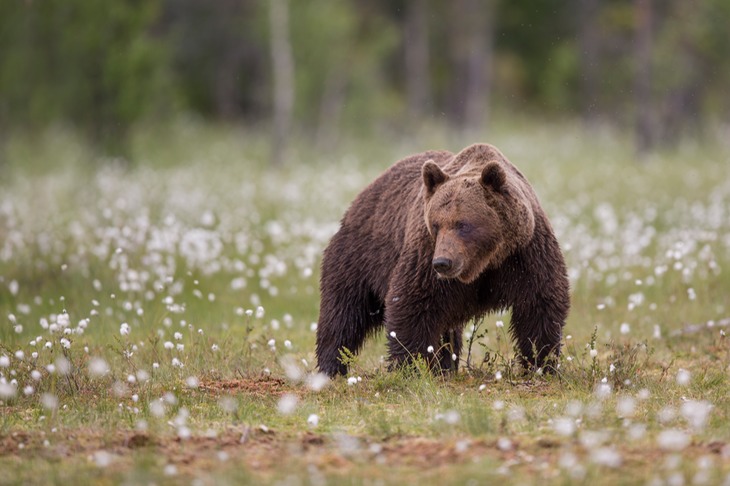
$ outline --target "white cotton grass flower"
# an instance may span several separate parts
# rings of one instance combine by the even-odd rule
[[[434,347],[431,345],[429,345],[427,349],[427,353],[432,354],[434,353]]]
[[[596,358],[598,354],[598,351],[595,349],[590,349],[589,354],[591,358]]]
[[[156,400],[149,403],[149,411],[151,415],[157,418],[162,418],[165,414],[165,405],[163,401]]]
[[[309,427],[314,428],[318,426],[319,422],[319,416],[316,414],[310,414],[307,419],[307,423]]]
[[[177,357],[173,357],[171,361],[171,364],[173,367],[182,368],[184,367],[184,365]]]
[[[48,393],[43,393],[41,397],[41,402],[43,407],[51,411],[57,409],[58,405],[58,399],[55,395]]]
[[[677,452],[686,448],[691,443],[691,437],[683,431],[678,429],[665,429],[658,434],[656,438],[657,445],[663,450]]]
[[[685,369],[681,368],[680,368],[677,373],[676,378],[676,383],[680,386],[688,386],[691,380],[691,375],[689,371]]]
[[[114,460],[115,456],[107,451],[102,450],[94,452],[92,456],[93,461],[96,466],[100,468],[105,468],[112,464]]]
[[[17,393],[17,387],[10,383],[5,382],[4,379],[0,383],[0,399],[6,400],[11,399],[15,397]]]
[[[283,415],[291,415],[295,411],[299,401],[297,395],[287,393],[287,394],[282,395],[278,402],[277,407],[278,412]]]
[[[595,464],[612,468],[617,468],[621,466],[622,462],[621,454],[613,447],[600,447],[593,450],[590,455],[590,460]]]
[[[672,421],[676,418],[677,414],[676,410],[670,406],[666,406],[657,412],[657,418],[660,423],[664,424],[668,423]]]
[[[352,377],[348,377],[347,381],[347,385],[352,386],[358,383],[358,381],[357,377],[351,376]]]
[[[622,418],[629,418],[633,416],[635,412],[636,404],[636,400],[629,396],[623,396],[618,399],[616,405],[616,411],[618,416]]]
[[[317,373],[309,374],[306,379],[306,383],[309,389],[316,392],[320,391],[326,386],[330,383],[330,379],[325,373]]]
[[[91,377],[98,377],[102,376],[106,374],[110,371],[109,367],[106,361],[99,357],[94,357],[89,360],[88,367],[88,372]]]
[[[680,413],[682,416],[692,428],[698,431],[704,429],[712,409],[713,405],[707,401],[689,400],[681,404]]]
[[[620,325],[620,333],[624,335],[626,335],[630,333],[630,324],[625,322]]]
[[[262,319],[263,318],[265,314],[265,310],[264,307],[260,306],[259,305],[256,309],[255,317],[258,319]]]
[[[499,437],[496,444],[498,449],[505,452],[512,450],[513,446],[512,442],[509,438],[505,437]]]
[[[459,423],[461,419],[461,417],[458,411],[452,409],[446,411],[442,413],[436,413],[435,420],[439,421],[443,421],[449,425],[455,425]]]
[[[604,378],[601,383],[597,384],[594,390],[594,395],[600,400],[606,399],[610,396],[612,392],[612,388],[605,378]]]
[[[129,335],[131,330],[129,324],[125,322],[120,325],[120,334],[123,336],[127,336]]]
[[[6,368],[10,366],[10,358],[6,355],[1,355],[0,358],[0,368]]]
[[[168,350],[170,350],[174,349],[174,343],[173,343],[170,341],[166,341],[163,345],[164,348]]]
[[[71,372],[71,362],[63,356],[58,356],[54,362],[56,365],[56,370],[60,374],[65,376]]]
[[[553,420],[553,430],[558,434],[564,436],[571,436],[575,433],[576,429],[576,423],[574,418],[570,417],[559,417]]]
[[[504,322],[501,320],[497,320],[495,324],[497,328],[503,328],[504,326]]]
[[[233,397],[229,396],[224,396],[219,399],[218,404],[219,408],[225,412],[231,414],[235,412],[238,406],[237,401]]]
[[[654,324],[656,325],[653,325],[653,338],[656,339],[661,339],[661,328],[658,324]]]
[[[299,365],[296,359],[293,355],[284,355],[280,360],[280,364],[286,374],[287,378],[295,382],[298,382],[304,380],[305,373]]]
[[[627,438],[632,441],[637,441],[645,437],[647,429],[647,425],[643,423],[632,423],[627,430]]]
[[[395,331],[391,331],[389,334],[391,338],[396,338],[396,333]]]

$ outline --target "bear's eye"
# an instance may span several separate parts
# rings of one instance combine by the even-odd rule
[[[464,222],[460,221],[455,224],[456,229],[460,235],[465,235],[469,234],[472,230],[473,228],[471,224]]]

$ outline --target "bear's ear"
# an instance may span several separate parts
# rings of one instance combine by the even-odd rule
[[[422,167],[422,174],[427,197],[433,195],[437,187],[447,181],[449,177],[446,173],[444,173],[438,165],[431,160],[427,160]]]
[[[489,162],[484,168],[481,174],[481,184],[486,188],[494,190],[498,192],[502,191],[506,183],[506,173],[499,163],[495,162]]]

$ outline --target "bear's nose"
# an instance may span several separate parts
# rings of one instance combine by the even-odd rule
[[[447,272],[452,268],[453,264],[452,260],[448,258],[444,257],[438,257],[432,260],[433,269],[439,273]]]

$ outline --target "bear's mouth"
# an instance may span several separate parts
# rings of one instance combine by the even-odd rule
[[[458,267],[453,267],[447,271],[439,272],[438,270],[434,270],[438,279],[454,279],[459,277],[463,268],[460,264]]]

